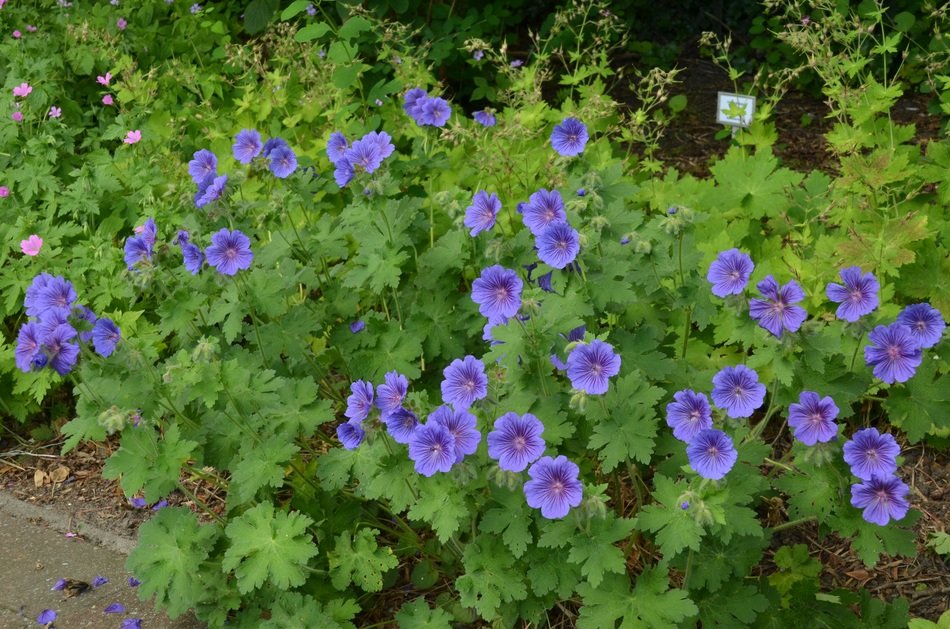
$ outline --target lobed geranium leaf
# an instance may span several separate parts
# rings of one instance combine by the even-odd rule
[[[114,479],[120,477],[120,484],[127,495],[131,495],[143,490],[145,500],[150,503],[156,502],[177,487],[180,470],[198,444],[196,442],[180,439],[180,431],[177,424],[170,424],[160,439],[156,430],[150,426],[128,427],[123,431],[121,446],[106,462],[102,472],[104,478]]]
[[[307,579],[305,568],[310,558],[317,554],[317,549],[307,529],[313,522],[310,518],[298,512],[276,511],[271,503],[263,502],[230,521],[225,531],[230,543],[222,561],[222,570],[235,572],[239,591],[245,594],[262,586],[266,581],[281,589],[300,585]]]
[[[588,408],[588,417],[595,423],[589,445],[591,449],[598,450],[604,471],[611,471],[624,461],[635,460],[648,465],[652,454],[659,421],[654,405],[667,394],[660,387],[651,386],[637,369],[616,381],[616,394],[611,401],[612,410],[608,411],[604,405],[591,403]]]
[[[479,524],[479,528],[482,532],[502,535],[502,539],[515,558],[520,558],[533,540],[530,526],[532,519],[530,510],[526,505],[523,492],[501,490],[495,493],[495,497],[503,506],[487,509]]]
[[[334,549],[327,554],[333,587],[343,591],[351,582],[368,592],[379,592],[382,588],[382,575],[399,564],[390,547],[386,546],[380,548],[377,543],[378,530],[362,528],[351,539],[350,532],[343,532],[337,537]]]
[[[687,592],[679,589],[670,589],[664,570],[648,569],[638,576],[634,590],[630,591],[628,577],[616,575],[608,577],[601,586],[596,588],[587,583],[583,583],[577,588],[583,602],[577,622],[578,629],[599,629],[616,626],[619,620],[622,627],[654,627],[673,626],[698,613],[697,607],[689,598]]]
[[[425,599],[421,597],[402,606],[395,616],[397,622],[400,629],[451,629],[453,617],[441,608],[430,608]]]
[[[205,598],[205,592],[212,590],[209,579],[225,580],[220,572],[208,570],[205,564],[221,531],[215,526],[199,524],[195,515],[187,509],[175,507],[165,507],[139,528],[139,543],[128,558],[127,567],[140,581],[140,595],[144,598],[155,598],[172,618],[180,616]]]
[[[657,502],[643,507],[637,515],[636,524],[638,529],[656,533],[656,541],[666,559],[670,559],[687,548],[699,551],[699,544],[704,532],[703,528],[692,514],[682,509],[680,496],[686,491],[685,485],[681,486],[665,476],[658,474],[654,477],[655,486],[654,497]]]
[[[490,622],[499,617],[499,607],[504,603],[523,600],[527,597],[523,570],[515,569],[515,560],[497,539],[482,535],[466,547],[462,560],[466,572],[454,582],[462,604],[476,609],[482,618]]]

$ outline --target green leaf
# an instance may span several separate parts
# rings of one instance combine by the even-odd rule
[[[192,441],[180,440],[180,430],[176,424],[171,424],[166,430],[163,438],[159,439],[156,431],[151,426],[128,427],[123,431],[121,446],[106,462],[102,473],[104,478],[113,479],[121,477],[120,484],[124,492],[130,496],[143,489],[145,500],[150,503],[156,502],[177,487],[180,470],[198,444]]]
[[[310,0],[294,0],[290,5],[283,10],[280,16],[281,20],[286,21],[302,12],[311,4]]]
[[[595,422],[589,445],[591,449],[598,450],[604,471],[611,471],[623,462],[634,459],[644,464],[649,464],[660,419],[653,406],[666,394],[664,390],[650,385],[647,380],[638,370],[634,371],[616,382],[616,394],[609,399],[610,410],[606,404],[589,404],[587,416]]]
[[[631,594],[627,576],[610,576],[598,589],[585,582],[578,587],[578,593],[584,599],[577,622],[578,629],[602,629],[608,627],[616,627],[618,619],[622,628],[671,627],[698,613],[698,608],[688,597],[687,592],[679,589],[669,589],[668,580],[663,570],[649,568],[637,577],[636,586]]]
[[[338,35],[341,39],[346,40],[352,39],[363,32],[368,31],[372,28],[372,24],[367,19],[357,15],[350,18],[343,24],[339,30]]]
[[[917,553],[915,532],[911,528],[921,516],[920,511],[910,510],[904,518],[897,522],[891,521],[884,527],[864,520],[859,509],[847,508],[835,514],[828,522],[841,536],[852,540],[852,548],[866,566],[871,567],[876,564],[881,554],[885,552],[891,555],[902,555],[908,557],[915,557]]]
[[[915,376],[902,385],[891,387],[883,406],[887,410],[889,419],[905,431],[910,442],[915,444],[927,435],[950,428],[950,415],[947,411],[950,398],[950,377],[944,374],[936,376],[937,361],[926,355]]]
[[[307,529],[313,522],[309,517],[298,512],[275,512],[272,503],[266,502],[256,506],[229,522],[225,532],[230,542],[221,567],[226,571],[234,571],[239,591],[244,594],[262,586],[266,580],[280,589],[299,586],[307,579],[305,568],[309,559],[317,554],[317,549]]]
[[[620,548],[616,547],[615,543],[627,537],[634,526],[634,520],[621,518],[591,520],[589,535],[577,536],[573,539],[568,558],[570,562],[581,565],[581,573],[588,581],[592,587],[599,587],[606,573],[626,574],[625,558]]]
[[[501,534],[504,542],[515,558],[520,558],[533,540],[530,530],[530,524],[532,520],[531,513],[525,502],[523,492],[517,491],[502,490],[496,491],[495,496],[503,506],[487,510],[479,525],[479,530],[486,533]]]
[[[294,36],[295,41],[302,43],[321,38],[327,33],[331,31],[330,25],[322,22],[311,24],[300,29]]]
[[[127,569],[141,580],[140,595],[144,598],[155,598],[155,603],[163,608],[173,619],[186,612],[204,598],[203,593],[209,588],[208,579],[223,578],[219,572],[207,570],[203,565],[214,547],[220,529],[212,525],[200,526],[195,515],[186,508],[167,507],[160,510],[138,529],[139,543],[127,559]]]
[[[707,594],[702,598],[696,601],[703,627],[747,627],[751,625],[757,616],[767,609],[769,605],[768,599],[753,586],[731,581],[726,586],[714,593]]]
[[[789,495],[789,517],[795,519],[813,516],[822,522],[834,510],[845,490],[846,482],[841,474],[837,473],[832,465],[825,465],[817,467],[809,465],[800,465],[798,471],[785,473],[774,482],[775,486]]]
[[[276,435],[261,444],[246,439],[239,455],[234,458],[236,462],[232,468],[232,476],[228,491],[235,493],[240,504],[251,500],[263,486],[278,488],[284,483],[284,468],[300,447],[282,435]]]
[[[285,629],[289,627],[319,627],[323,629],[352,629],[356,626],[350,621],[360,609],[353,600],[333,599],[324,605],[312,596],[294,592],[281,592],[269,610],[269,619],[261,623],[259,611],[256,625],[264,629]]]
[[[342,591],[352,582],[368,592],[377,592],[381,590],[383,573],[397,566],[398,560],[389,546],[379,548],[376,540],[379,530],[362,528],[352,540],[349,532],[343,532],[337,537],[335,548],[328,555],[331,580],[335,588]]]
[[[703,528],[689,511],[681,508],[681,498],[687,488],[684,483],[682,487],[663,475],[658,474],[653,478],[656,488],[653,495],[657,503],[643,506],[636,519],[637,529],[657,533],[656,541],[666,559],[670,559],[687,548],[699,551],[699,543],[703,534]]]
[[[251,0],[244,11],[244,27],[246,32],[253,35],[263,31],[268,25],[279,7],[279,0]]]
[[[416,520],[422,520],[430,524],[440,542],[446,543],[460,527],[463,519],[470,515],[465,499],[465,493],[461,491],[456,481],[445,475],[422,480],[419,484],[419,500],[408,512],[409,517]]]
[[[421,597],[411,602],[405,603],[395,617],[400,629],[451,629],[453,617],[440,608],[430,609],[425,599]]]
[[[931,532],[927,544],[928,547],[933,549],[934,552],[939,555],[950,555],[950,534],[937,531],[939,532]]]
[[[482,618],[490,622],[499,617],[498,610],[502,603],[523,600],[527,597],[523,571],[514,568],[515,560],[497,539],[481,535],[474,542],[466,546],[462,560],[466,572],[455,581],[462,605],[476,609]]]

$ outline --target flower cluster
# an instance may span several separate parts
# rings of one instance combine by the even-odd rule
[[[896,476],[897,466],[896,457],[900,454],[900,449],[893,436],[887,433],[881,434],[874,428],[867,428],[854,433],[851,439],[844,446],[844,461],[849,464],[852,474],[863,482],[852,484],[851,505],[864,510],[862,515],[865,520],[883,526],[892,519],[899,520],[905,516],[909,508],[909,504],[906,498],[910,488]]]
[[[535,237],[535,246],[540,260],[555,269],[562,269],[575,261],[580,249],[580,238],[578,232],[568,224],[563,199],[557,190],[548,191],[542,188],[530,196],[528,202],[522,206],[522,218],[526,226]]]
[[[373,131],[366,134],[350,145],[342,132],[336,132],[332,133],[327,143],[326,151],[330,160],[335,166],[334,177],[337,184],[340,188],[346,187],[358,172],[373,173],[379,168],[383,161],[394,152],[395,148],[391,141],[391,137],[385,132],[379,132]]]
[[[374,406],[379,409],[381,422],[396,443],[407,445],[408,455],[418,473],[426,477],[448,472],[466,457],[475,453],[482,438],[477,419],[469,410],[473,402],[485,397],[488,387],[483,364],[471,355],[453,362],[444,372],[445,379],[442,384],[444,404],[430,413],[425,423],[420,423],[415,413],[403,405],[408,389],[408,378],[394,371],[385,374],[385,382],[374,389],[373,383],[361,380],[352,383],[344,414],[348,420],[337,426],[337,436],[345,449],[355,449],[364,441],[367,431],[365,423]],[[530,413],[519,416],[510,411],[495,420],[493,430],[487,435],[488,455],[506,472],[518,473],[528,469],[529,480],[523,485],[528,506],[540,509],[543,517],[551,519],[562,518],[582,501],[583,488],[578,478],[579,468],[563,456],[541,458],[545,449],[542,421]]]
[[[228,174],[217,175],[217,158],[214,153],[206,149],[202,149],[194,153],[193,158],[189,163],[188,168],[189,173],[197,187],[197,191],[194,197],[196,207],[201,208],[213,202],[221,197],[228,179]]]
[[[62,376],[68,374],[76,364],[81,349],[75,339],[85,343],[91,342],[96,352],[104,357],[110,356],[121,338],[121,331],[110,318],[99,318],[88,308],[76,303],[77,294],[71,282],[60,276],[43,273],[35,277],[26,292],[24,303],[29,320],[19,330],[15,355],[16,366],[26,373],[48,366]]]
[[[211,245],[203,251],[191,241],[189,233],[184,230],[179,230],[173,242],[180,247],[185,268],[194,275],[199,273],[205,261],[220,273],[226,275],[235,275],[238,270],[245,270],[249,268],[254,256],[250,246],[250,239],[240,231],[223,228],[211,236]],[[136,229],[137,235],[127,238],[125,245],[125,259],[129,270],[134,270],[143,264],[151,261],[157,233],[157,229],[153,219],[149,218],[143,227]]]
[[[705,394],[686,389],[675,393],[673,402],[667,405],[667,423],[673,430],[673,436],[687,444],[687,456],[692,468],[702,477],[717,480],[723,478],[734,466],[738,455],[731,439],[726,433],[713,427],[711,408]],[[762,405],[766,391],[764,385],[758,382],[758,376],[755,371],[743,365],[724,368],[713,377],[712,398],[717,407],[725,410],[727,416],[732,418],[749,417],[753,411]]]
[[[864,348],[865,363],[873,369],[873,375],[886,383],[905,382],[915,374],[923,359],[923,350],[934,346],[940,341],[946,326],[941,313],[927,303],[909,305],[899,314],[896,321],[888,325],[878,325],[867,335],[872,344]]]
[[[444,127],[451,114],[451,108],[448,102],[441,98],[429,96],[427,92],[421,88],[412,88],[404,96],[404,111],[420,126],[427,126]]]

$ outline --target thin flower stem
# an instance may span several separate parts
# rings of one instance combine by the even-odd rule
[[[753,428],[749,434],[743,441],[744,444],[758,437],[764,430],[772,416],[775,410],[776,391],[778,386],[778,378],[776,377],[773,381],[772,385],[769,390],[770,394],[770,402],[765,416],[762,421]]]
[[[770,464],[774,466],[772,471],[768,472],[770,477],[774,472],[774,469],[780,468],[784,469],[788,471],[795,471],[794,468],[786,464],[785,459],[791,451],[789,451],[783,459],[779,461],[776,461],[770,458],[766,457],[764,459],[765,462]]]
[[[205,513],[214,519],[216,523],[223,526],[226,522],[224,518],[214,511],[203,501],[188,489],[185,486],[181,481],[178,481],[177,486],[179,490],[184,494],[197,506]]]
[[[861,347],[864,338],[864,334],[862,333],[857,340],[856,346],[852,355],[850,363],[849,371],[853,372],[856,359],[858,353]]]
[[[249,308],[252,320],[252,324],[255,334],[262,361],[262,368],[266,369],[269,365],[265,355],[262,339],[259,328],[259,320],[255,309],[251,300],[251,293],[246,279],[239,273],[234,276],[236,281],[244,287],[245,295]]]
[[[812,521],[817,520],[816,516],[807,516],[771,527],[773,533],[778,531],[787,529]]]
[[[690,336],[692,321],[692,306],[686,309],[686,314],[682,349],[681,358],[685,360]]]

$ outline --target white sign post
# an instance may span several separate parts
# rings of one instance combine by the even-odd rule
[[[718,92],[717,122],[732,128],[733,137],[739,128],[744,128],[751,125],[755,109],[755,96],[723,92]]]

